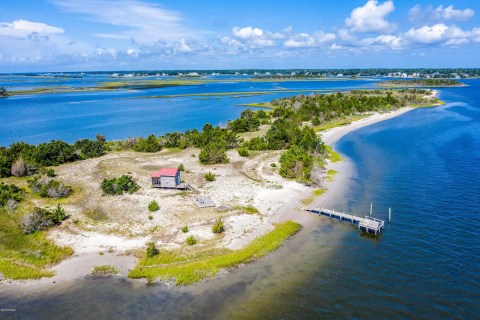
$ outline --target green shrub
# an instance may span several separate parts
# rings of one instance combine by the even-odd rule
[[[72,193],[72,189],[69,185],[65,185],[61,182],[57,180],[51,179],[45,179],[39,176],[36,176],[28,180],[28,184],[32,191],[33,192],[38,194],[44,198],[55,198],[55,199],[68,197]]]
[[[49,168],[42,168],[40,171],[40,173],[47,176],[48,177],[52,177],[52,178],[56,176],[56,174],[54,170],[55,169]]]
[[[184,234],[185,233],[189,232],[189,227],[186,225],[182,227],[181,230]]]
[[[65,142],[58,140],[53,140],[48,143],[43,143],[37,146],[33,155],[35,162],[41,166],[54,166],[73,161],[77,159],[78,157],[73,146]]]
[[[209,172],[205,174],[204,173],[204,177],[206,181],[215,181],[216,179],[216,177],[214,173],[210,172]]]
[[[145,152],[152,153],[160,151],[162,148],[157,138],[153,134],[145,138],[139,138],[134,147],[133,146],[134,151],[141,152]]]
[[[9,202],[13,201],[16,203],[22,201],[23,199],[24,194],[24,190],[12,184],[6,184],[2,183],[0,183],[0,207],[2,207],[6,206]]]
[[[68,217],[63,209],[59,204],[55,209],[51,210],[44,208],[35,207],[32,212],[22,216],[21,221],[20,228],[24,234],[29,234],[37,232],[35,231],[45,230],[54,225],[60,224],[64,220]]]
[[[159,210],[160,209],[159,205],[157,201],[153,200],[153,201],[149,203],[148,208],[149,211],[154,212]]]
[[[185,171],[185,168],[183,164],[181,164],[178,166],[178,170],[181,171]]]
[[[132,176],[128,175],[122,175],[120,178],[104,179],[101,185],[101,188],[104,194],[117,195],[121,195],[125,192],[131,194],[139,190],[140,186],[135,182]]]
[[[149,220],[153,220],[155,218],[151,215],[149,215],[148,218]]]
[[[228,163],[229,161],[226,152],[226,148],[224,144],[219,142],[213,142],[204,146],[201,150],[199,156],[199,160],[201,164],[207,165],[223,163]]]
[[[197,243],[197,239],[192,235],[186,238],[186,244],[191,246],[196,244]]]
[[[276,163],[271,163],[271,165],[270,166],[274,168],[277,167]]]
[[[310,180],[310,174],[313,163],[313,159],[312,155],[304,150],[304,149],[297,146],[293,146],[281,155],[280,162],[281,166],[279,172],[282,177],[290,179],[296,179],[301,182],[305,182]]]
[[[224,230],[224,224],[221,218],[218,218],[214,223],[212,227],[212,232],[218,234],[223,232]]]
[[[243,157],[248,157],[249,155],[249,151],[247,147],[239,147],[238,150],[239,155]]]
[[[147,257],[151,258],[159,254],[159,250],[156,247],[154,242],[150,242],[147,244],[146,253]]]
[[[92,270],[91,274],[94,276],[99,276],[99,277],[112,275],[115,274],[119,274],[120,272],[115,266],[109,265],[103,265],[101,266],[95,266]]]
[[[75,148],[79,153],[81,159],[86,159],[98,157],[102,156],[105,152],[105,145],[104,141],[100,140],[95,140],[83,139],[75,142],[74,146]]]

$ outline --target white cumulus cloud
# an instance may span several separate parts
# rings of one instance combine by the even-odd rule
[[[426,44],[445,43],[449,41],[452,43],[460,43],[461,38],[467,40],[469,36],[469,33],[464,31],[456,26],[448,26],[442,23],[431,26],[424,26],[420,28],[416,29],[413,28],[406,32],[405,35],[408,39],[414,43],[421,44]]]
[[[461,9],[455,9],[453,5],[445,7],[441,5],[434,9],[431,5],[424,8],[419,4],[417,4],[409,10],[409,17],[411,21],[424,23],[427,21],[436,21],[457,20],[462,21],[467,20],[474,16],[475,12],[471,8]]]
[[[354,32],[379,32],[388,31],[394,29],[394,25],[385,19],[388,14],[394,11],[394,6],[393,1],[386,1],[380,5],[378,0],[369,0],[364,6],[356,8],[352,11],[350,17],[345,20],[346,25]]]
[[[29,20],[16,20],[11,23],[5,22],[0,22],[0,36],[6,36],[18,38],[26,38],[34,34],[42,36],[46,36],[58,34],[63,34],[65,31],[61,28],[48,25],[44,23],[28,21]]]

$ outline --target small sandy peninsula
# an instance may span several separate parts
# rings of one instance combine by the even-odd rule
[[[276,223],[289,220],[304,224],[321,219],[304,211],[305,199],[311,197],[313,188],[282,178],[278,173],[278,162],[282,151],[271,151],[253,152],[248,158],[240,157],[235,150],[229,151],[230,163],[210,166],[199,165],[197,158],[198,150],[190,148],[182,151],[171,151],[165,150],[155,154],[145,154],[133,152],[113,152],[102,157],[63,165],[56,169],[59,178],[76,188],[76,196],[64,205],[71,217],[59,227],[52,229],[48,235],[56,244],[70,246],[74,251],[73,256],[53,267],[54,277],[37,280],[13,281],[2,281],[0,287],[19,286],[35,286],[81,279],[89,276],[95,266],[110,265],[120,270],[117,277],[126,278],[128,273],[135,265],[148,242],[154,241],[160,250],[180,248],[188,235],[194,235],[199,241],[198,246],[223,247],[234,250],[243,248],[256,238],[273,229]],[[354,166],[347,158],[340,162],[327,163],[327,170],[337,170],[335,177],[326,182],[326,192],[309,202],[309,206],[329,206],[339,200],[354,173]],[[175,167],[182,163],[186,170],[182,174],[182,179],[194,186],[194,191],[167,190],[151,188],[150,173],[161,167]],[[398,116],[413,109],[407,107],[389,113],[375,114],[351,124],[330,129],[320,133],[324,142],[332,146],[343,136],[357,129]],[[119,197],[102,195],[98,190],[103,178],[130,173],[142,187],[138,193]],[[197,208],[193,200],[198,195],[207,196],[216,204],[214,208]],[[211,232],[212,223],[221,216],[225,224],[225,231],[220,237]],[[160,204],[160,210],[152,213],[147,210],[148,202],[155,200]],[[216,181],[206,182],[203,176],[208,170],[216,175]],[[189,226],[189,232],[184,234],[181,230],[181,226]]]

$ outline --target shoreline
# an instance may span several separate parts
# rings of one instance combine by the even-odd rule
[[[118,251],[111,254],[100,255],[96,252],[77,252],[71,257],[50,268],[56,273],[53,277],[34,280],[10,280],[6,279],[0,282],[0,292],[13,288],[28,288],[83,280],[89,276],[92,266],[99,265],[114,265],[120,270],[120,274],[114,278],[128,281],[146,283],[143,279],[128,279],[128,271],[136,265],[138,259],[124,251]],[[273,191],[266,189],[259,197],[264,201],[274,202],[279,195],[288,197],[288,201],[280,204],[270,212],[270,208],[264,217],[271,223],[278,223],[288,220],[292,220],[303,225],[313,223],[322,223],[313,215],[304,211],[301,206],[301,200],[311,195],[312,189],[294,182],[288,182],[286,189]],[[355,172],[355,166],[348,158],[344,158],[339,162],[335,163],[327,162],[326,170],[334,169],[338,172],[332,181],[326,184],[327,191],[322,195],[316,198],[311,205],[328,207],[339,201],[348,188],[350,180]],[[410,106],[387,113],[374,115],[351,123],[345,126],[336,127],[320,133],[324,142],[329,145],[333,145],[344,136],[358,129],[396,117],[414,109]],[[235,247],[241,248],[246,243],[250,243],[252,236],[241,239]],[[439,92],[434,91],[431,96],[435,96]]]

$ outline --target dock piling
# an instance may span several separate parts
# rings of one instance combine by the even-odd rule
[[[372,202],[371,204],[370,209],[370,216],[372,216],[373,206]]]
[[[389,212],[388,217],[389,222],[391,222],[391,208],[389,208]]]

